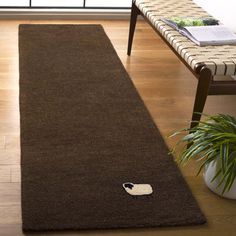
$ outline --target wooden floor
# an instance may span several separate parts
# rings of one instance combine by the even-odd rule
[[[123,63],[161,132],[165,137],[173,131],[183,128],[190,121],[196,87],[196,80],[191,74],[145,22],[138,22],[133,49],[132,57],[127,57],[126,52],[128,29],[128,21],[0,21],[0,236],[15,236],[24,235],[21,230],[20,180],[20,164],[19,128],[18,83],[18,25],[22,23],[73,23],[77,24],[98,23],[103,25]],[[208,224],[203,226],[128,230],[89,231],[56,233],[51,233],[50,235],[104,235],[124,236],[128,235],[163,236],[169,235],[170,236],[194,235],[199,236],[222,235],[227,236],[236,235],[236,201],[225,200],[215,195],[208,190],[204,184],[201,176],[195,178],[194,162],[188,167],[182,170],[184,175],[208,220]],[[209,96],[207,102],[205,109],[205,113],[211,114],[220,113],[227,113],[236,116],[236,96]],[[165,139],[169,147],[173,146],[175,140]],[[44,236],[49,234],[42,233]]]

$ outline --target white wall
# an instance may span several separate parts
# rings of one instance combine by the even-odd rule
[[[29,6],[29,0],[0,0],[0,6]]]
[[[192,0],[195,2],[200,6],[204,8],[207,12],[214,16],[215,18],[219,20],[225,25],[230,28],[235,32],[236,32],[236,0]]]

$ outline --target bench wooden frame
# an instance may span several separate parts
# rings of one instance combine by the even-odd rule
[[[162,39],[178,57],[193,74],[198,80],[197,90],[196,92],[194,105],[193,110],[191,123],[190,128],[194,127],[201,119],[201,114],[203,111],[208,94],[209,95],[236,95],[236,81],[214,81],[211,70],[204,65],[204,63],[199,65],[193,70],[189,65],[178,53],[162,35],[151,23],[148,18],[144,15],[142,13],[135,4],[134,0],[132,4],[129,33],[128,48],[127,53],[130,57],[131,52],[134,34],[138,15],[142,15],[143,17],[149,24],[158,34]]]

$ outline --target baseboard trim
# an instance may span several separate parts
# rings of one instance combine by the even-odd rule
[[[120,11],[114,10],[73,10],[47,9],[39,10],[33,9],[27,10],[23,9],[19,10],[9,10],[1,9],[0,12],[0,19],[11,19],[15,20],[22,19],[28,20],[26,19],[38,19],[42,20],[53,19],[58,19],[62,20],[71,19],[92,20],[97,20],[95,19],[103,20],[101,19],[122,20],[126,20],[130,18],[130,10],[118,10]]]

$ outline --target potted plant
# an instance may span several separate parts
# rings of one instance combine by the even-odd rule
[[[197,175],[204,169],[204,179],[207,186],[214,192],[224,197],[232,199],[236,199],[236,127],[236,119],[229,115],[219,114],[214,116],[210,116],[204,115],[208,118],[204,121],[197,122],[195,127],[187,129],[174,133],[171,137],[184,132],[188,132],[185,136],[181,138],[174,149],[172,149],[172,153],[176,153],[176,147],[182,143],[186,148],[178,154],[177,159],[180,164],[185,164],[192,160],[200,161],[200,165]]]

